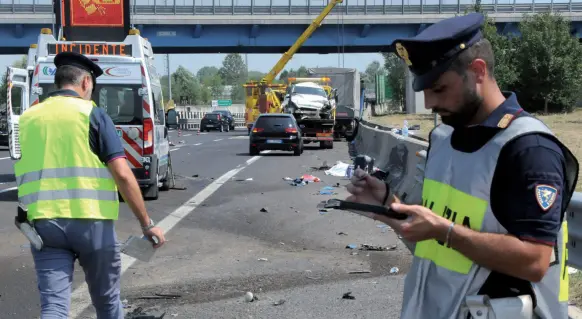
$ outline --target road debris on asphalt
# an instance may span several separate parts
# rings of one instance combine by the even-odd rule
[[[341,162],[342,161],[337,161],[335,165],[328,170],[327,169],[324,174],[338,177],[345,177],[349,164]]]
[[[265,208],[261,208],[260,212],[267,213],[268,213],[268,210]]]
[[[245,301],[248,302],[253,302],[259,300],[257,296],[256,296],[251,292],[246,292],[245,297]]]
[[[322,165],[318,167],[315,166],[311,167],[312,170],[317,171],[322,171],[329,170],[330,168],[330,167],[327,163],[327,161],[323,161]]]
[[[335,195],[338,194],[334,192],[334,187],[328,186],[326,186],[321,189],[319,193],[321,195]]]
[[[399,272],[399,268],[397,267],[392,267],[390,270],[390,274],[397,274]]]
[[[337,235],[343,235],[347,236],[349,234],[342,232],[338,232]]]
[[[352,292],[350,291],[351,292],[347,292],[343,294],[342,299],[354,300],[356,299],[355,296],[351,296]]]
[[[359,246],[356,244],[349,244],[344,248],[349,249],[358,249],[362,251],[390,251],[394,250],[398,247],[395,245],[388,247],[370,245],[366,244],[362,244]]]
[[[258,258],[258,261],[268,261],[268,259],[266,258]]]
[[[277,306],[282,305],[285,303],[285,300],[281,299],[280,300],[273,303],[273,306]]]
[[[141,296],[136,299],[175,299],[180,298],[183,296],[180,294],[168,294],[156,293],[153,295],[145,296]]]
[[[371,273],[371,271],[367,270],[359,270],[357,271],[350,271],[349,274],[362,274]]]
[[[150,315],[144,312],[143,307],[139,307],[135,309],[130,313],[125,314],[125,319],[163,319],[166,313],[165,312],[160,315],[161,316]]]
[[[235,179],[235,181],[240,182],[249,181],[253,181],[253,178],[249,178],[243,179],[245,178],[238,178],[240,179]]]

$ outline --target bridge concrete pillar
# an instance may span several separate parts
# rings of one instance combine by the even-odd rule
[[[425,109],[424,96],[424,92],[415,92],[412,87],[414,75],[410,72],[408,68],[406,68],[405,79],[405,110],[407,114],[415,114],[430,113],[430,110]]]

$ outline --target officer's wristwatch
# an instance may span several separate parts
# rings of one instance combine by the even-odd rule
[[[155,225],[154,221],[150,218],[150,222],[148,226],[142,226],[142,231],[144,231],[144,232],[149,230],[153,228]]]

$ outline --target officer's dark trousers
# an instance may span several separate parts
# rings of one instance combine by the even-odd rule
[[[43,240],[45,246],[41,251],[31,248],[36,269],[41,305],[41,319],[68,319],[73,278],[74,263],[77,258],[85,273],[85,277],[93,304],[96,310],[98,319],[123,319],[123,309],[120,297],[120,278],[121,266],[120,247],[117,241],[113,221],[109,220],[104,221],[75,219],[54,219],[50,220],[36,220],[33,225]]]

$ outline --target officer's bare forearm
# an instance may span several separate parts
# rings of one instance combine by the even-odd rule
[[[551,254],[554,248],[546,245],[523,241],[518,238],[508,235],[489,233],[481,233],[460,225],[455,225],[450,236],[450,241],[451,247],[476,263],[486,268],[508,275],[533,282],[539,282],[545,274],[549,266]],[[439,239],[444,241],[444,238]]]
[[[127,164],[125,158],[119,158],[108,163],[108,166],[113,176],[118,187],[119,191],[135,216],[143,227],[147,226],[150,222],[145,206],[139,186],[131,170]]]

